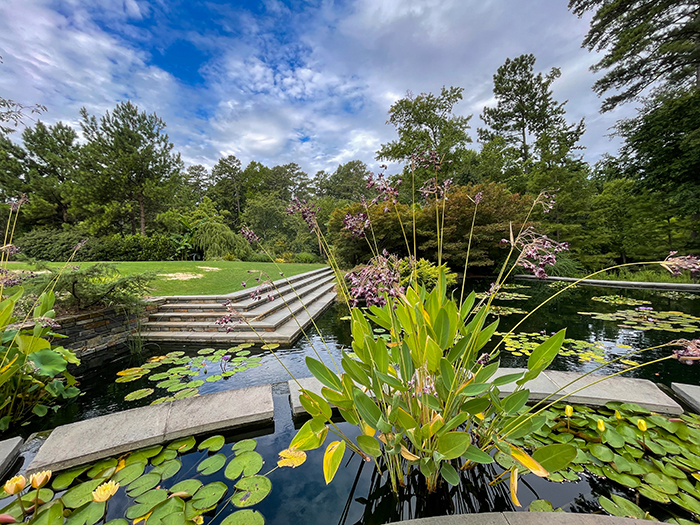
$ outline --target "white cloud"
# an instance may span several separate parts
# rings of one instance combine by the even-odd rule
[[[617,117],[631,114],[631,107],[610,115],[598,115],[599,101],[590,88],[595,78],[587,69],[597,58],[579,47],[589,22],[572,16],[560,0],[532,0],[527,2],[459,0],[356,0],[343,7],[329,1],[303,10],[289,8],[277,0],[265,0],[263,14],[254,14],[233,5],[206,5],[217,11],[203,30],[186,24],[147,24],[152,17],[176,15],[177,3],[151,0],[4,0],[0,6],[0,51],[6,63],[0,66],[0,94],[27,103],[43,103],[51,110],[41,118],[51,122],[62,120],[77,124],[79,107],[86,106],[91,113],[101,114],[120,101],[131,98],[142,110],[158,113],[168,124],[168,132],[186,162],[213,165],[221,155],[236,154],[244,164],[254,159],[272,165],[295,161],[311,174],[320,169],[334,169],[338,163],[358,158],[376,167],[373,156],[380,144],[394,138],[394,128],[385,124],[389,106],[407,92],[438,92],[443,85],[464,86],[464,100],[457,108],[458,114],[472,114],[472,137],[480,123],[478,115],[484,105],[492,103],[492,76],[506,58],[529,52],[536,54],[538,71],[561,66],[563,75],[553,86],[558,100],[570,99],[567,108],[571,121],[586,117],[588,129],[583,141],[590,161],[615,148],[604,136]],[[162,53],[176,39],[187,40],[210,55],[206,63],[197,65],[205,83],[189,86],[152,62],[152,53]]]

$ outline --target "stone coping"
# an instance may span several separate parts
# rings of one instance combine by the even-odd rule
[[[587,279],[577,283],[582,285],[621,288],[644,289],[667,291],[677,291],[696,292],[700,293],[700,284],[678,283],[661,283],[634,281],[620,281],[596,279]],[[529,280],[560,281],[572,283],[581,280],[577,278],[557,277],[548,277],[543,280],[531,275],[516,275],[515,279]]]
[[[700,386],[678,383],[672,383],[671,387],[674,393],[694,411],[700,414]]]
[[[22,446],[24,442],[23,438],[19,437],[15,437],[6,440],[0,441],[0,480],[4,480],[5,473],[14,463],[19,455]]]
[[[566,399],[566,403],[601,406],[610,401],[617,401],[635,403],[654,412],[670,415],[677,415],[684,412],[681,406],[649,380],[616,376],[592,385],[592,383],[606,376],[592,374],[584,377],[584,374],[546,370],[535,379],[525,384],[530,390],[530,401],[539,401],[564,388],[549,399],[556,400],[570,393]],[[299,401],[299,384],[303,388],[320,394],[322,386],[320,382],[313,377],[297,379],[288,381],[292,411],[295,417],[307,413]],[[500,368],[493,378],[513,373],[524,372],[523,368]],[[499,387],[502,398],[512,392],[516,385],[512,383]],[[575,380],[575,384],[564,386]],[[581,391],[572,393],[582,387]],[[700,391],[700,387],[695,387]]]
[[[151,406],[140,407],[61,426],[53,430],[41,447],[27,469],[28,474],[47,469],[57,471],[117,455],[140,448],[162,443],[195,434],[205,433],[271,421],[274,415],[272,388],[270,384],[214,393]]]
[[[629,525],[639,524],[640,520],[612,516],[600,514],[583,514],[563,512],[504,512],[500,513],[479,513],[434,517],[409,520],[397,522],[396,525],[540,525],[544,523],[551,525]],[[644,523],[661,523],[654,521],[644,521]]]

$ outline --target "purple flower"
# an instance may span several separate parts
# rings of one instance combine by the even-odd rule
[[[475,195],[474,200],[475,204],[479,205],[478,204],[483,201],[483,192],[479,192]]]
[[[317,225],[316,218],[318,212],[321,209],[304,200],[300,200],[296,197],[294,197],[290,205],[286,210],[288,214],[300,213],[301,217],[307,224],[309,231],[314,231]]]
[[[682,339],[669,343],[669,345],[676,346],[681,346],[681,348],[673,350],[673,357],[683,364],[692,365],[700,360],[700,339],[688,340]]]
[[[343,221],[343,229],[349,232],[352,237],[357,238],[361,238],[365,237],[365,231],[370,225],[368,217],[365,213],[359,213],[355,215],[347,213]]]
[[[250,243],[252,244],[259,241],[260,239],[253,231],[246,226],[241,227],[241,233],[244,238]]]
[[[676,276],[681,275],[683,270],[688,270],[692,275],[700,271],[700,259],[697,257],[692,255],[676,257],[677,251],[672,251],[661,265],[663,267]]]
[[[88,239],[82,239],[82,240],[78,242],[74,248],[74,251],[79,251],[82,247],[86,246],[85,245],[88,241]]]
[[[29,203],[29,199],[27,198],[26,194],[22,194],[20,198],[14,202],[10,203],[10,209],[15,212],[18,211],[21,206],[25,204]]]
[[[545,266],[554,266],[556,263],[556,253],[568,250],[569,246],[567,242],[558,242],[543,235],[536,233],[533,228],[527,228],[516,240],[516,245],[520,248],[521,252],[516,263],[532,273],[537,277],[543,279],[547,277]]]
[[[399,268],[399,261],[397,257],[389,254],[385,250],[382,254],[372,259],[367,265],[358,271],[349,272],[345,277],[350,283],[350,298],[354,307],[363,299],[369,307],[370,305],[384,306],[388,297],[395,297],[403,292],[403,288],[399,286],[400,277]]]
[[[1,246],[0,251],[4,252],[10,256],[14,255],[21,252],[21,249],[12,244],[8,244],[2,247]]]
[[[444,180],[442,184],[438,184],[437,178],[432,178],[427,181],[424,184],[419,190],[424,199],[427,200],[431,198],[440,199],[446,198],[447,193],[448,193],[453,181],[451,178]]]
[[[476,360],[476,364],[478,364],[484,366],[488,364],[490,360],[490,355],[486,353],[484,353]]]
[[[247,284],[246,281],[242,281],[241,283],[241,287],[244,288],[245,288]]]

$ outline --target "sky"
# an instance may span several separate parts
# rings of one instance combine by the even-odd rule
[[[580,47],[590,22],[568,12],[565,0],[251,0],[226,2],[221,0],[0,0],[0,96],[26,104],[44,104],[49,110],[39,118],[49,124],[62,121],[79,129],[80,107],[99,117],[125,99],[165,120],[167,133],[186,164],[202,164],[211,168],[221,156],[234,155],[245,165],[254,160],[270,166],[295,162],[311,175],[357,158],[377,170],[376,152],[380,145],[396,138],[394,127],[386,123],[390,106],[408,93],[439,93],[443,86],[462,86],[464,98],[455,108],[456,115],[472,115],[470,134],[476,145],[476,129],[483,126],[479,116],[485,105],[493,105],[493,75],[506,59],[532,52],[537,58],[536,71],[548,72],[553,66],[561,68],[562,76],[552,85],[556,101],[565,101],[569,122],[585,119],[587,130],[582,140],[584,158],[593,164],[604,153],[615,153],[620,142],[608,136],[617,119],[632,116],[635,109],[629,104],[607,114],[599,114],[600,100],[590,89],[597,77],[588,69],[600,56]]]

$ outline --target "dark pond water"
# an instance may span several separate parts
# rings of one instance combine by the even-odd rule
[[[322,474],[322,450],[309,452],[307,463],[295,469],[278,469],[271,473],[272,493],[255,508],[263,514],[268,524],[377,524],[417,517],[470,512],[517,510],[511,503],[507,483],[489,487],[488,482],[500,473],[500,467],[488,466],[464,474],[461,485],[426,495],[418,480],[412,480],[398,499],[392,495],[386,477],[379,476],[371,464],[364,464],[354,456],[344,463],[334,481],[326,487]],[[558,357],[552,368],[574,371],[588,371],[598,366],[601,359],[612,359],[636,349],[659,345],[675,339],[697,337],[700,332],[700,300],[666,298],[647,291],[580,287],[565,293],[546,305],[518,328],[517,332],[549,334],[565,327],[570,341],[565,355]],[[341,348],[350,346],[349,322],[340,319],[348,313],[338,306],[330,310],[318,322],[318,329],[292,347],[276,349],[277,358],[270,352],[251,347],[252,355],[260,358],[259,365],[215,382],[207,382],[205,378],[221,372],[219,363],[207,363],[207,373],[188,377],[189,381],[205,380],[199,388],[200,394],[261,384],[274,383],[275,425],[255,432],[259,450],[266,462],[265,472],[276,464],[278,451],[285,449],[302,421],[292,421],[286,384],[289,376],[280,362],[296,377],[309,376],[304,363],[305,357],[319,351],[327,362],[326,346],[337,361]],[[190,345],[148,345],[139,356],[123,354],[110,363],[81,368],[79,377],[84,395],[43,420],[21,429],[23,434],[146,404],[167,392],[157,392],[146,398],[129,402],[123,398],[134,390],[155,386],[147,376],[129,383],[115,383],[119,370],[140,365],[150,357],[179,350],[199,361],[207,358],[197,353],[204,347]],[[612,483],[585,476],[578,482],[554,483],[529,475],[522,478],[519,493],[523,510],[534,499],[547,499],[555,506],[571,512],[598,512],[597,496],[614,492],[625,494]],[[630,376],[647,378],[666,384],[677,381],[700,385],[699,367],[688,367],[671,360],[659,364],[631,371]],[[623,310],[635,311],[635,306],[615,305],[592,301],[592,297],[614,294],[649,302],[633,321],[603,320],[577,312],[613,313]],[[530,297],[520,300],[498,300],[496,304],[530,311],[555,291],[541,283],[524,283],[527,287],[507,290]],[[645,322],[650,326],[668,320],[658,312],[682,312],[693,316],[665,326],[695,331],[640,330],[630,327]],[[505,344],[500,357],[503,366],[524,366],[527,358],[520,347]],[[191,477],[195,466],[207,452],[194,452],[183,455],[183,467],[173,482]],[[110,517],[120,517],[132,501],[120,492],[110,507]],[[670,354],[668,347],[630,358],[639,363]],[[502,316],[498,332],[508,332],[523,315]],[[665,510],[650,503],[650,509],[657,518],[665,517]],[[342,430],[353,437],[356,432],[352,426],[341,423]],[[220,472],[202,481],[227,481]],[[617,364],[602,371],[616,371],[631,364]],[[228,512],[224,512],[210,523],[217,525]],[[488,288],[488,283],[477,283],[480,289]],[[241,435],[229,437],[229,441],[241,439]],[[222,451],[232,455],[228,444]],[[151,373],[162,372],[163,366]]]

